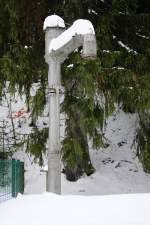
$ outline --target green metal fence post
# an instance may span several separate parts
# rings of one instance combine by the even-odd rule
[[[24,162],[20,162],[20,174],[21,172],[20,176],[21,180],[20,181],[20,193],[22,193],[23,195],[24,189]]]
[[[12,161],[12,197],[16,197],[16,162],[13,158]]]
[[[13,160],[0,160],[0,202],[6,200],[10,199],[12,197],[17,197],[18,192],[23,194],[24,190],[24,163],[19,160],[11,159]]]
[[[19,192],[19,184],[20,182],[19,183],[20,177],[20,167],[19,169],[20,165],[20,161],[18,160],[16,160],[16,197]]]

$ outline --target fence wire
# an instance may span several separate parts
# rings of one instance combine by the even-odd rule
[[[7,200],[11,199],[12,197],[16,197],[18,193],[23,193],[24,189],[24,163],[19,161],[20,160],[0,160],[0,203]]]

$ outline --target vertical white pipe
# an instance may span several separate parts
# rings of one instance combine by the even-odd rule
[[[48,192],[51,192],[59,194],[61,193],[61,170],[60,149],[60,102],[59,98],[60,80],[60,69],[61,65],[58,61],[52,60],[51,59],[49,66],[49,73],[48,77],[49,89],[49,139],[48,160],[48,179],[47,184]]]
[[[61,85],[61,63],[58,58],[54,58],[49,55],[49,46],[52,39],[57,37],[58,36],[65,30],[59,27],[51,27],[46,29],[45,36],[45,59],[48,64],[49,68],[48,77],[49,99],[49,134],[48,155],[48,170],[46,186],[48,192],[52,192],[58,194],[62,193],[61,192],[61,167],[60,148],[60,107],[59,92]]]

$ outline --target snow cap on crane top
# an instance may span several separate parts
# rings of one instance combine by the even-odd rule
[[[65,28],[65,24],[63,19],[60,17],[56,15],[52,15],[47,17],[46,18],[44,22],[43,30],[46,30],[46,28],[51,27],[56,27]]]
[[[89,20],[83,19],[79,19],[77,20],[73,23],[72,30],[72,31],[74,30],[76,34],[82,35],[87,34],[95,34],[94,28],[92,24]]]

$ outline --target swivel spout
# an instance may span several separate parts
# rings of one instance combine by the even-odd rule
[[[83,45],[83,55],[82,53],[83,58],[89,58],[93,59],[91,58],[96,58],[97,53],[96,40],[95,35],[93,34],[86,34],[85,36],[84,34]]]

